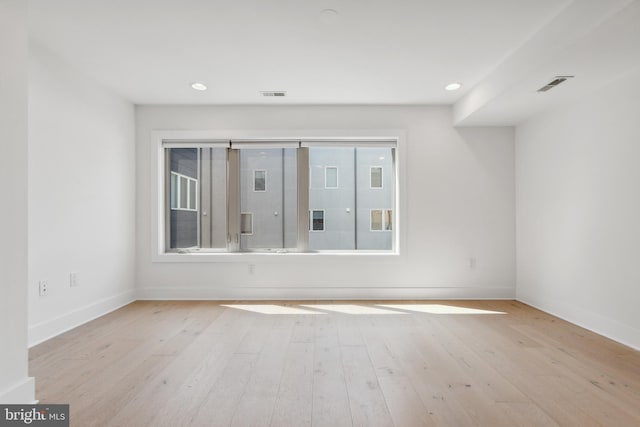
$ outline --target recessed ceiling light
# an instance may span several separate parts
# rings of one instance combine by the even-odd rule
[[[201,91],[205,91],[207,90],[207,86],[203,83],[199,82],[195,82],[191,84],[191,86],[194,90]]]
[[[456,82],[453,83],[451,83],[446,86],[445,85],[445,90],[450,91],[455,91],[461,88],[463,84]]]

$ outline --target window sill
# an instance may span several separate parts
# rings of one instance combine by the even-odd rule
[[[399,253],[391,251],[333,251],[311,252],[289,252],[267,251],[237,252],[199,252],[155,254],[152,261],[159,263],[203,262],[207,263],[288,263],[293,261],[315,263],[338,262],[360,262],[364,263],[375,262],[398,262],[401,258]]]

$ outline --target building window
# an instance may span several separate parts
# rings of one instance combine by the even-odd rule
[[[370,230],[373,231],[382,231],[383,229],[383,219],[382,210],[376,209],[370,211]]]
[[[392,229],[392,210],[388,209],[386,210],[385,211],[385,220],[384,224],[385,228],[385,231],[391,231]]]
[[[310,231],[325,231],[325,210],[310,210]]]
[[[240,228],[240,233],[243,235],[253,235],[253,213],[241,213]]]
[[[375,166],[370,168],[370,188],[373,189],[382,189],[383,187],[383,168],[378,166]]]
[[[370,231],[392,231],[392,210],[388,209],[372,209],[370,212]]]
[[[325,169],[325,189],[338,189],[338,168],[334,166],[326,166]]]
[[[197,187],[198,183],[197,179],[192,178],[175,172],[171,172],[170,185],[170,201],[172,210],[197,211]]]
[[[254,170],[254,192],[266,192],[267,184],[267,171],[265,170]]]

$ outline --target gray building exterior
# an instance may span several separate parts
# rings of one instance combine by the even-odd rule
[[[250,233],[242,233],[240,245],[242,250],[295,248],[297,244],[297,172],[296,149],[288,148],[273,148],[269,149],[243,149],[240,153],[240,168],[241,178],[240,207],[242,215],[250,215],[252,223]]]
[[[389,148],[347,147],[311,147],[309,151],[309,250],[391,250],[393,241],[394,203],[394,181],[393,150]],[[227,179],[226,148],[174,148],[167,151],[169,170],[169,243],[171,249],[190,248],[225,248],[227,233]],[[240,149],[240,170],[241,250],[292,249],[297,246],[297,165],[295,148]]]
[[[324,209],[324,231],[310,231],[309,246],[311,250],[388,250],[392,249],[392,234],[391,229],[371,230],[371,210],[393,211],[393,160],[390,148],[363,148],[359,147],[319,148],[309,148],[310,178],[309,207],[311,211]],[[380,167],[382,172],[382,182],[379,188],[371,188],[371,167]],[[327,168],[337,168],[337,188],[327,188]]]

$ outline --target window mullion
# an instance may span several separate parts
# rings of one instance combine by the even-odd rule
[[[236,149],[228,149],[228,174],[227,178],[228,186],[228,190],[227,211],[228,215],[227,220],[228,227],[227,232],[227,250],[230,252],[240,252],[240,193],[241,189],[240,184],[240,150]]]
[[[309,173],[310,169],[309,158],[309,148],[297,148],[297,176],[298,180],[297,189],[297,212],[298,216],[297,237],[297,252],[307,252],[309,248],[310,212],[309,211]]]
[[[391,226],[392,236],[392,250],[397,252],[398,248],[397,246],[398,236],[397,220],[398,206],[398,193],[399,189],[397,186],[397,150],[391,150],[391,161],[392,169],[393,173],[391,174],[392,202]]]
[[[168,251],[171,247],[171,228],[170,224],[171,214],[171,172],[170,168],[171,160],[171,149],[164,149],[164,179],[165,183],[164,195],[165,199],[164,208],[164,252]],[[176,182],[176,189],[178,186]]]
[[[190,197],[191,199],[191,190],[190,192],[192,181],[190,178],[186,178],[186,189],[187,193],[186,198],[186,204],[183,208],[186,210],[191,210]]]
[[[212,248],[212,239],[213,213],[211,209],[212,181],[211,166],[211,148],[200,148],[201,155],[199,161],[200,179],[196,188],[196,206],[200,221],[200,230],[199,234],[201,248]]]

